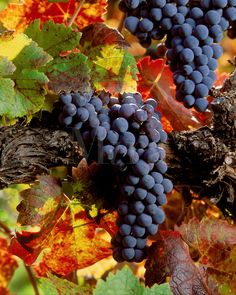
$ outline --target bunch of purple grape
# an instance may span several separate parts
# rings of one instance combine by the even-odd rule
[[[232,27],[236,19],[236,0],[202,0],[198,2],[186,0],[176,0],[176,2],[172,2],[164,0],[121,0],[120,5],[121,10],[128,14],[125,23],[125,27],[139,38],[140,44],[145,47],[150,45],[152,39],[159,40],[166,36],[165,44],[168,49],[166,54],[170,68],[174,73],[174,81],[177,88],[176,95],[176,99],[184,104],[188,108],[194,107],[198,112],[204,112],[208,106],[208,102],[206,98],[216,79],[215,71],[218,65],[217,60],[223,53],[222,47],[218,44],[223,38],[223,32]]]
[[[167,170],[167,166],[164,161],[165,155],[164,149],[159,146],[159,143],[165,143],[167,139],[167,135],[163,128],[158,114],[156,110],[157,105],[155,99],[148,99],[143,103],[142,96],[138,93],[124,93],[117,98],[103,92],[97,96],[93,94],[81,93],[67,93],[61,94],[60,98],[62,105],[62,112],[60,116],[60,122],[80,133],[86,149],[90,151],[89,157],[100,164],[107,163],[115,167],[120,180],[120,205],[118,209],[119,217],[117,223],[120,230],[112,240],[114,258],[118,261],[134,261],[139,262],[143,260],[146,255],[147,239],[149,235],[155,235],[158,230],[158,225],[164,221],[165,215],[160,206],[166,203],[166,194],[170,192],[173,188],[172,182],[163,176]]]

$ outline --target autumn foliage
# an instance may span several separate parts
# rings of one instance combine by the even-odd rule
[[[17,221],[8,233],[0,220],[0,226],[3,230],[0,236],[0,295],[10,294],[8,285],[17,267],[19,259],[27,266],[31,267],[42,284],[46,286],[44,291],[53,290],[59,294],[148,294],[203,295],[212,294],[221,295],[236,294],[236,228],[234,224],[227,221],[216,207],[194,196],[192,203],[185,203],[182,187],[168,195],[168,203],[165,208],[167,218],[158,235],[152,240],[148,258],[145,264],[145,284],[150,288],[145,288],[126,267],[115,275],[109,274],[106,282],[100,280],[94,290],[86,285],[80,287],[75,283],[69,281],[70,275],[77,271],[93,265],[98,262],[103,263],[102,259],[107,258],[113,261],[110,239],[116,232],[116,208],[107,206],[107,201],[97,191],[93,178],[97,168],[83,159],[78,167],[74,167],[72,176],[62,175],[54,176],[52,171],[48,171],[48,175],[41,175],[25,189],[20,190],[20,201],[14,211],[17,216]],[[112,93],[140,91],[144,98],[153,97],[158,101],[158,110],[162,115],[162,122],[167,132],[197,129],[209,122],[212,115],[210,111],[200,116],[195,110],[186,108],[175,100],[175,88],[171,72],[164,58],[153,60],[148,56],[135,57],[131,54],[129,42],[135,42],[124,29],[121,33],[107,24],[109,18],[107,14],[108,4],[106,0],[90,1],[40,1],[26,0],[19,3],[12,1],[0,12],[1,27],[0,42],[0,111],[1,125],[15,123],[20,118],[23,125],[34,117],[40,118],[42,111],[51,111],[60,91],[88,91],[92,88],[98,91],[104,90]],[[228,74],[218,74],[216,86],[220,86]],[[138,273],[140,265],[129,265]],[[130,293],[117,293],[121,287],[124,292],[130,288]],[[120,268],[115,263],[109,270]],[[118,27],[119,21],[113,16]],[[111,7],[118,11],[115,5]]]

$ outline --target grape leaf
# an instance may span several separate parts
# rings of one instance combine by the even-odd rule
[[[116,272],[116,274],[109,273],[106,281],[100,280],[97,283],[96,287],[93,292],[93,295],[111,295],[115,294],[130,295],[134,294],[141,295],[170,295],[172,294],[170,289],[169,284],[156,285],[151,288],[146,288],[139,283],[138,279],[128,267],[125,267],[121,270]]]
[[[160,231],[161,238],[155,243],[153,243],[149,250],[149,255],[145,265],[146,269],[145,277],[145,281],[148,286],[151,286],[155,283],[161,282],[166,276],[170,276],[170,286],[174,295],[206,295],[211,294],[206,284],[200,271],[194,263],[189,253],[188,246],[183,241],[179,232],[175,231]]]
[[[33,40],[42,48],[49,54],[54,57],[58,57],[61,52],[71,50],[76,47],[79,43],[81,37],[81,33],[74,31],[69,27],[67,27],[63,24],[56,24],[51,20],[43,24],[40,31],[40,20],[38,19],[33,22],[29,25],[25,31],[25,34]]]
[[[50,273],[48,273],[46,278],[41,278],[40,281],[40,285],[45,295],[69,295],[67,294],[74,295],[88,295],[92,294],[91,288],[87,287],[79,286],[67,280],[58,277]]]
[[[39,110],[44,102],[44,93],[43,88],[48,81],[47,76],[38,69],[47,63],[53,58],[41,49],[35,42],[33,42],[25,35],[21,33],[16,35],[11,32],[5,32],[0,36],[1,76],[7,76],[7,78],[0,78],[0,115],[11,119],[31,114]],[[6,61],[7,57],[10,61]]]
[[[30,23],[36,19],[40,19],[43,24],[49,20],[51,20],[56,23],[63,23],[67,26],[76,9],[81,5],[79,12],[74,22],[76,26],[77,26],[81,29],[85,27],[90,24],[98,22],[103,22],[103,16],[106,12],[107,0],[92,1],[88,0],[81,3],[75,0],[65,1],[56,1],[50,2],[47,0],[25,0],[21,5],[14,3],[9,3],[7,7],[4,10],[0,11],[0,18],[2,23],[9,29],[15,29],[18,31],[23,31]]]
[[[112,254],[110,243],[104,237],[104,232],[96,229],[111,224],[111,216],[107,217],[102,215],[101,221],[93,218],[88,218],[86,213],[79,201],[75,200],[71,201],[62,193],[62,189],[59,180],[51,176],[41,176],[38,181],[31,188],[26,190],[21,193],[23,199],[17,208],[19,212],[18,223],[19,227],[16,233],[16,237],[12,239],[11,248],[11,252],[20,257],[28,264],[32,264],[42,252],[42,259],[36,267],[37,273],[41,276],[46,276],[48,271],[62,275],[68,275],[74,270],[88,266]],[[43,252],[44,248],[47,252]]]
[[[15,271],[15,270],[18,266],[17,262],[15,258],[9,251],[9,250],[6,238],[0,237],[0,285],[0,294],[6,295],[10,294],[8,291],[7,287],[9,282],[11,279]]]
[[[164,115],[170,122],[173,128],[178,131],[184,130],[192,128],[198,128],[202,126],[201,122],[194,116],[195,112],[189,109],[187,109],[180,103],[175,100],[175,86],[172,77],[172,73],[167,65],[165,65],[165,61],[162,59],[151,60],[149,56],[147,56],[140,60],[137,65],[140,73],[138,76],[138,91],[142,93],[145,98],[151,97],[155,98],[158,102],[160,110]]]
[[[183,237],[188,244],[199,252],[199,263],[205,267],[206,276],[211,283],[216,285],[217,293],[220,294],[229,294],[236,290],[236,226],[230,225],[226,221],[203,218],[200,223],[197,218],[193,218],[188,224],[183,224],[177,229],[182,233]]]
[[[62,90],[69,92],[72,90],[77,91],[89,91],[90,87],[89,79],[90,79],[89,74],[90,70],[87,64],[87,57],[81,53],[71,53],[64,56],[60,56],[61,53],[74,49],[79,43],[81,33],[73,31],[71,28],[67,27],[63,24],[56,24],[51,21],[44,23],[40,31],[40,21],[36,20],[26,29],[25,33],[54,58],[46,67],[42,68],[49,78],[48,89],[54,93],[58,93]]]
[[[95,24],[84,30],[84,33],[81,39],[81,51],[88,56],[89,65],[91,69],[91,81],[97,90],[101,90],[104,89],[112,93],[117,92],[132,92],[136,91],[137,84],[136,81],[137,69],[134,57],[128,52],[126,43],[118,31],[107,27],[103,24]],[[105,34],[105,37],[101,37],[101,34]]]

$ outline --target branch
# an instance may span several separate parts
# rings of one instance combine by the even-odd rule
[[[3,231],[5,234],[6,235],[10,238],[12,238],[13,235],[11,231],[8,226],[4,224],[4,223],[0,221],[0,228],[4,230]]]

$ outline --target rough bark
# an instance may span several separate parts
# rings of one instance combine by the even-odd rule
[[[195,131],[171,132],[169,142],[165,147],[167,156],[166,160],[169,167],[168,175],[173,181],[177,187],[186,187],[199,194],[200,197],[208,197],[215,202],[221,207],[236,215],[236,203],[234,199],[236,195],[236,140],[235,136],[236,132],[236,73],[233,73],[220,90],[213,90],[212,95],[215,99],[211,109],[215,112],[211,127],[205,126]],[[32,182],[38,174],[47,173],[49,168],[60,165],[77,166],[82,156],[77,142],[73,138],[69,131],[61,130],[59,126],[53,123],[57,121],[54,116],[46,114],[40,119],[36,119],[26,126],[19,124],[13,126],[0,128],[0,188],[3,188],[10,184]]]

